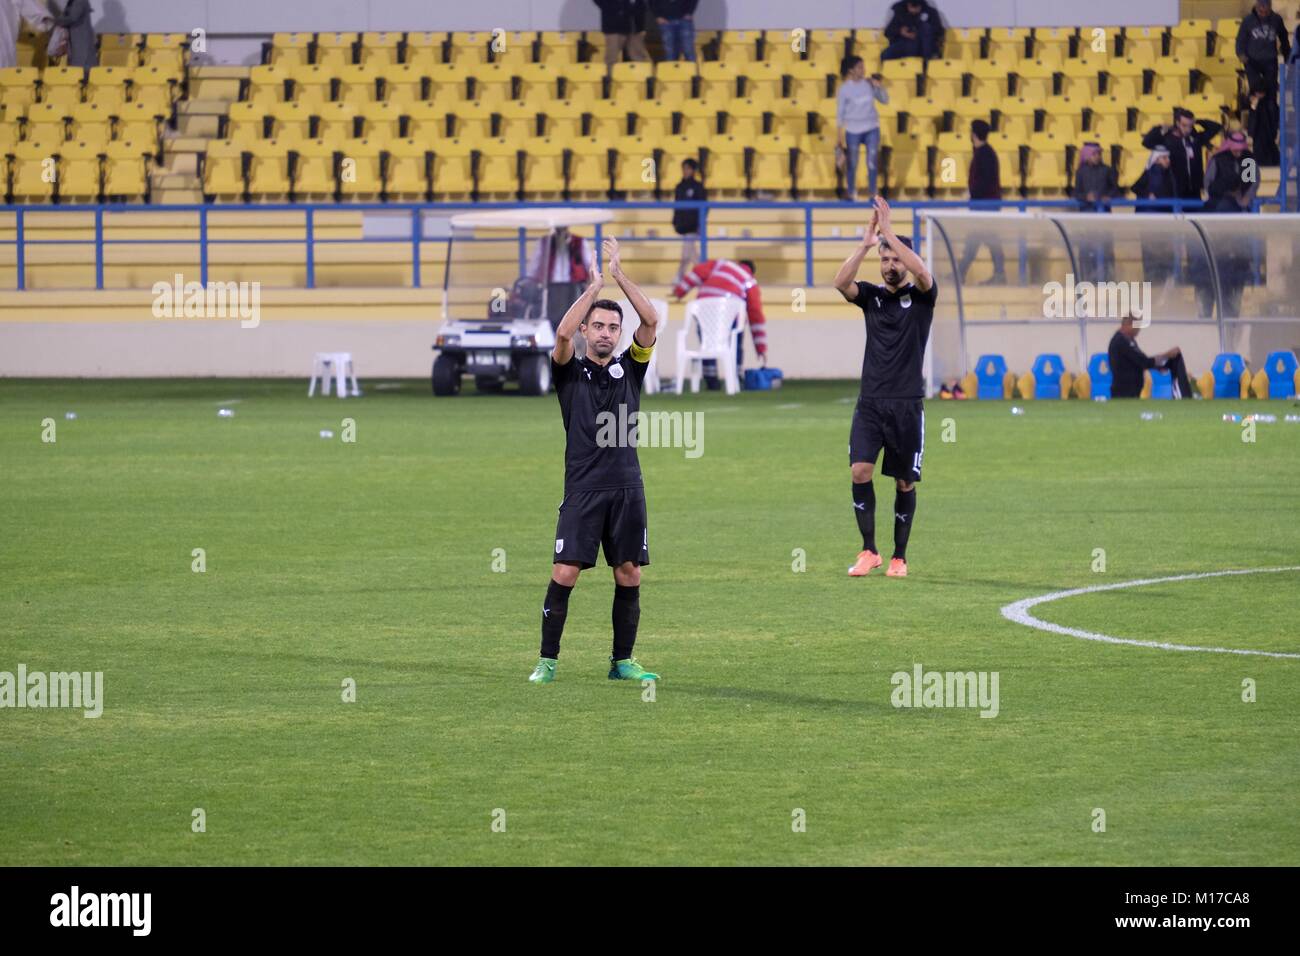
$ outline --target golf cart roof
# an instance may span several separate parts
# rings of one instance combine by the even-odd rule
[[[449,222],[453,228],[517,228],[553,230],[560,227],[588,225],[611,222],[614,218],[613,212],[605,209],[582,209],[540,208],[536,209],[515,209],[465,213],[452,216]]]

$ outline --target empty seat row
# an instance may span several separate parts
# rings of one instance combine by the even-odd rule
[[[149,172],[155,148],[154,144],[119,140],[107,143],[77,142],[42,143],[38,142],[21,142],[0,152],[0,177],[10,201],[20,203],[128,201],[149,198]]]

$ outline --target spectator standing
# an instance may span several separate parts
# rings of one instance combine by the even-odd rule
[[[970,200],[1000,200],[1002,196],[999,161],[996,153],[988,143],[991,128],[987,120],[972,120],[970,138],[974,147],[968,177]],[[1007,283],[1004,255],[999,241],[987,235],[983,238],[971,233],[966,240],[958,266],[959,277],[964,282],[966,274],[980,247],[985,245],[989,250],[993,265],[993,274],[984,284],[988,285],[1003,284]]]
[[[585,289],[596,268],[593,250],[585,238],[570,233],[566,227],[560,227],[540,240],[529,264],[528,275],[547,289],[547,318],[556,329],[566,311]]]
[[[34,29],[43,33],[47,32],[54,26],[54,21],[45,8],[35,0],[0,0],[0,68],[9,68],[17,66],[17,47],[21,21],[25,21]]]
[[[65,64],[70,67],[80,67],[87,70],[97,65],[98,61],[95,30],[91,21],[91,11],[89,0],[68,0],[61,15],[55,18],[56,25],[66,28],[69,34],[69,45]]]
[[[681,277],[672,290],[673,299],[679,301],[693,289],[697,289],[697,299],[730,296],[743,300],[754,348],[762,363],[766,366],[767,352],[765,318],[762,308],[761,291],[755,276],[755,264],[750,260],[739,260],[718,259],[702,262]],[[720,387],[715,360],[704,360],[702,372],[708,388],[715,390]],[[742,378],[744,329],[737,341],[737,375]]]
[[[647,10],[646,0],[594,0],[601,12],[601,30],[605,37],[605,64],[609,66],[622,61],[625,49],[629,60],[636,61],[646,61],[650,59],[645,43],[645,29]]]
[[[1290,54],[1290,44],[1283,20],[1272,8],[1272,0],[1256,0],[1255,5],[1242,20],[1236,40],[1236,54],[1243,64],[1252,100],[1252,114],[1258,130],[1253,141],[1260,161],[1265,165],[1276,165],[1280,159],[1277,149],[1278,110],[1278,69],[1279,53],[1284,62]]]
[[[650,0],[651,10],[656,19],[664,49],[665,61],[673,62],[683,58],[690,62],[696,61],[695,34],[693,16],[699,0]]]
[[[1203,153],[1207,143],[1223,129],[1221,125],[1209,120],[1197,121],[1191,111],[1178,107],[1173,110],[1173,123],[1154,127],[1143,137],[1142,143],[1145,148],[1152,149],[1159,145],[1164,145],[1170,153],[1171,168],[1173,172],[1177,198],[1188,200],[1201,200],[1204,181]]]
[[[678,280],[698,262],[698,246],[701,224],[700,210],[680,207],[674,210],[673,219],[674,230],[682,239],[681,259],[679,265]],[[688,158],[682,162],[682,178],[675,190],[675,200],[679,202],[707,200],[707,193],[702,183],[696,177],[698,170],[698,161]]]
[[[839,131],[839,146],[846,152],[846,199],[851,202],[856,201],[858,153],[865,148],[870,199],[874,199],[877,189],[877,157],[880,140],[880,118],[875,103],[889,103],[888,94],[879,75],[866,76],[863,58],[849,55],[841,63],[841,82],[837,99],[837,123]]]
[[[941,56],[943,27],[938,11],[925,0],[899,0],[891,6],[892,14],[884,32],[889,44],[881,56],[882,61],[910,57],[934,58]]]
[[[1111,212],[1110,200],[1120,193],[1114,169],[1103,162],[1101,145],[1095,142],[1085,142],[1079,151],[1080,161],[1075,177],[1074,198],[1080,203],[1081,212]],[[1081,279],[1099,280],[1105,276],[1114,260],[1112,235],[1107,228],[1099,239],[1087,235],[1079,241]]]

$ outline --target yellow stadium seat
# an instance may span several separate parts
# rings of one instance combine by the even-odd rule
[[[418,68],[422,70],[445,63],[443,52],[446,35],[441,33],[407,33],[402,63]]]
[[[576,32],[543,31],[540,36],[539,62],[553,66],[561,66],[577,62],[580,34]]]
[[[0,70],[0,106],[8,118],[19,115],[36,100],[36,93],[41,71],[34,67],[8,67]]]
[[[58,175],[58,165],[54,155],[62,144],[46,144],[28,139],[15,145],[12,150],[11,171],[13,199],[17,202],[49,202],[53,199]]]
[[[1081,117],[1080,113],[1058,112],[1049,108],[1044,121],[1044,130],[1066,143],[1074,143],[1080,140]]]
[[[397,65],[403,37],[400,32],[372,32],[364,32],[361,37],[360,64],[376,68],[385,68]]]
[[[141,52],[139,65],[164,71],[169,75],[179,78],[184,72],[188,55],[189,35],[183,33],[161,34],[150,33],[145,36],[144,48]]]
[[[310,57],[313,40],[312,33],[274,33],[266,62],[270,65],[288,67],[306,65],[310,62]]]
[[[1064,143],[1059,144],[1060,148],[1044,149],[1039,144],[1047,141],[1031,138],[1031,151],[1026,176],[1027,189],[1058,194],[1064,193],[1069,182],[1069,177],[1064,164]]]
[[[510,31],[495,35],[489,44],[489,58],[491,62],[507,65],[514,71],[522,66],[534,63],[534,54],[536,35],[533,31]]]
[[[94,143],[106,143],[113,138],[113,112],[104,109],[96,103],[75,104],[70,111],[71,126],[69,132],[69,138],[79,142]]]
[[[673,116],[676,111],[674,105],[655,100],[642,103],[633,111],[635,135],[653,141],[658,141],[673,134]]]
[[[296,103],[273,104],[262,112],[272,118],[271,130],[268,137],[264,133],[252,138],[272,138],[287,144],[312,138],[314,108],[308,104]],[[232,131],[228,138],[240,140]]]
[[[338,181],[338,189],[343,199],[376,200],[382,197],[384,186],[381,158],[387,138],[380,140],[363,138],[350,140],[337,145],[340,154]]]
[[[575,138],[582,135],[583,117],[587,110],[587,104],[570,101],[557,101],[548,105],[544,113],[544,135],[549,138],[562,141]]]
[[[243,146],[239,141],[227,140],[211,140],[204,156],[203,167],[204,193],[218,200],[231,201],[241,198],[245,190],[243,170]]]
[[[472,162],[475,149],[471,142],[458,138],[442,139],[434,144],[433,185],[433,195],[435,199],[469,199],[473,190]]]
[[[375,102],[379,99],[379,91],[381,71],[375,67],[356,65],[344,65],[334,72],[338,81],[336,99],[360,105]]]
[[[387,103],[407,104],[423,100],[425,93],[426,78],[420,69],[406,64],[385,66],[379,71],[383,78],[384,98]]]
[[[837,173],[834,158],[835,137],[829,135],[808,134],[800,138],[795,174],[795,187],[799,196],[805,199],[814,194],[830,194],[836,189]]]
[[[229,110],[225,133],[228,138],[242,141],[263,138],[265,133],[267,110],[261,103],[252,101],[231,103]],[[299,104],[290,104],[290,106],[302,109]]]
[[[451,135],[448,126],[448,108],[438,103],[422,101],[404,105],[402,109],[408,119],[406,137],[432,143]]]
[[[1123,132],[1123,126],[1120,120],[1114,115],[1093,115],[1092,127],[1087,134],[1087,138],[1104,144],[1109,143],[1119,143]]]
[[[718,60],[739,64],[748,64],[760,61],[759,45],[762,32],[753,30],[725,31],[720,35],[718,46],[719,53]]]
[[[880,182],[882,192],[887,190],[891,196],[903,193],[920,193],[925,186],[926,156],[914,141],[907,141],[908,149],[890,147],[886,161],[882,163],[882,176]]]
[[[411,138],[392,141],[386,145],[387,158],[384,185],[385,193],[390,200],[415,201],[426,199],[430,193],[431,173],[433,166],[433,155],[428,142]]]
[[[265,104],[284,102],[292,99],[286,92],[286,87],[292,79],[292,75],[288,68],[260,65],[251,68],[247,98],[248,101],[259,101]]]
[[[725,117],[725,132],[744,140],[750,140],[764,134],[764,118],[770,112],[765,105],[750,99],[730,101],[723,112]]]
[[[360,37],[357,33],[347,32],[343,33],[319,33],[316,38],[315,53],[315,63],[323,67],[334,69],[353,65],[355,52],[359,44]]]
[[[643,62],[622,62],[612,65],[610,72],[611,82],[614,89],[625,87],[630,87],[638,99],[646,98],[654,73],[653,63]]]
[[[149,172],[156,146],[154,141],[139,143],[124,138],[107,144],[104,165],[104,196],[111,201],[127,201],[146,198],[149,193]]]
[[[525,64],[515,68],[514,73],[517,79],[518,100],[543,104],[555,101],[558,95],[558,83],[559,73],[556,68],[546,64]]]
[[[512,101],[497,105],[496,113],[498,126],[496,130],[497,138],[508,140],[520,148],[524,148],[530,140],[541,135],[543,128],[539,128],[539,111],[533,106],[525,102]]]
[[[878,63],[887,43],[882,30],[868,29],[860,29],[855,31],[853,42],[853,53],[863,58],[866,63],[873,64]]]
[[[61,143],[67,138],[68,126],[72,104],[38,103],[28,107],[23,127],[25,140],[49,143]]]
[[[294,161],[292,165],[292,194],[296,201],[325,201],[333,198],[337,188],[335,160],[341,145],[320,139],[313,139],[293,144]]]
[[[107,109],[114,109],[127,101],[127,86],[134,73],[134,68],[121,66],[100,66],[91,68],[86,88],[86,102],[97,104]]]
[[[572,198],[606,198],[611,187],[610,182],[609,153],[607,145],[593,138],[585,137],[573,141],[568,187]]]
[[[141,146],[151,147],[156,154],[161,143],[162,127],[165,117],[147,104],[137,103],[128,103],[119,109],[115,118],[116,124],[115,139],[122,141],[129,141]]]
[[[720,194],[740,194],[748,187],[744,167],[744,154],[746,143],[739,138],[727,135],[719,135],[710,138],[702,151],[703,165],[702,178],[706,182],[711,193],[715,191]]]
[[[523,171],[524,192],[530,198],[541,198],[561,195],[565,189],[563,156],[567,147],[566,142],[543,136],[530,142],[524,156]]]
[[[50,104],[70,105],[83,101],[83,87],[85,71],[79,67],[48,67],[42,71],[41,82],[41,101]]]
[[[0,158],[15,145],[20,141],[18,125],[13,123],[0,123]],[[0,175],[0,184],[7,182],[3,175]]]
[[[791,30],[766,30],[763,34],[763,61],[784,67],[794,62],[802,62],[803,51],[807,49],[807,30],[802,28],[798,32]]]
[[[60,201],[86,203],[99,201],[101,194],[101,155],[106,149],[106,144],[77,142],[70,141],[59,145],[58,188]]]
[[[293,101],[305,104],[322,104],[331,101],[333,71],[329,68],[312,65],[298,65],[291,69],[293,95]]]
[[[499,103],[512,99],[514,95],[514,72],[509,66],[502,64],[485,64],[475,67],[472,74],[473,80],[472,87],[475,100],[481,103]]]
[[[491,137],[494,107],[488,104],[476,103],[457,104],[453,126],[454,137],[471,143]]]
[[[252,199],[279,200],[287,199],[292,186],[289,173],[288,144],[273,140],[257,140],[244,144],[245,151],[252,154],[248,172],[248,193]]]
[[[599,98],[603,95],[602,87],[605,76],[604,64],[590,62],[573,64],[562,68],[560,74],[562,78],[563,95],[565,99],[579,101]]]
[[[117,34],[105,33],[99,35],[99,45],[98,64],[102,67],[133,67],[138,65],[142,38],[140,34]]]
[[[680,110],[681,118],[679,134],[687,136],[698,142],[704,142],[719,133],[719,112],[716,105],[693,99],[683,104]]]
[[[330,142],[336,142],[353,138],[356,134],[356,121],[361,109],[360,104],[339,102],[317,104],[310,110],[317,119],[314,138]]]
[[[130,75],[129,102],[145,103],[169,115],[178,92],[178,81],[165,68],[152,65],[137,67]]]
[[[716,104],[725,102],[739,95],[739,78],[741,74],[738,63],[719,62],[707,62],[699,64],[700,85],[700,98]]]
[[[783,80],[786,65],[763,62],[757,62],[747,66],[743,73],[744,80],[743,84],[746,98],[769,104],[783,96]]]
[[[615,163],[614,190],[629,194],[629,198],[644,198],[639,194],[650,194],[657,188],[659,172],[654,165],[654,153],[655,145],[653,141],[638,137],[624,137],[618,142]]]
[[[815,62],[819,68],[838,75],[841,62],[847,53],[847,43],[852,33],[847,29],[814,29],[807,32],[806,40],[808,55],[805,62]]]
[[[600,100],[592,104],[588,111],[590,117],[585,130],[584,135],[611,142],[627,136],[630,122],[631,112],[623,106],[610,101]]]
[[[402,109],[400,105],[392,103],[371,103],[360,106],[358,112],[362,119],[362,138],[381,141],[400,138]]]
[[[457,32],[451,33],[447,62],[458,65],[468,65],[477,67],[488,62],[488,48],[492,38],[489,32]]]
[[[794,99],[807,102],[821,99],[829,95],[834,95],[834,91],[837,87],[837,74],[827,72],[818,64],[806,60],[783,65],[783,89]]]
[[[751,155],[750,185],[753,190],[772,191],[788,195],[792,188],[792,153],[797,141],[778,134],[757,136],[751,143],[753,151]]]

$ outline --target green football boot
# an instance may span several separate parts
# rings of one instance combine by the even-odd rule
[[[640,681],[647,680],[656,681],[660,679],[659,675],[645,670],[634,657],[618,661],[614,661],[611,655],[611,668],[608,675],[609,680],[627,680]]]
[[[536,684],[547,684],[555,681],[557,662],[556,659],[541,657],[534,670],[530,676],[529,681]]]

